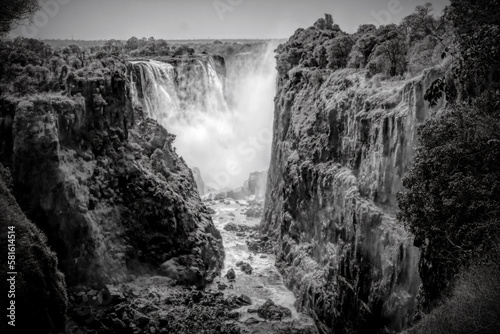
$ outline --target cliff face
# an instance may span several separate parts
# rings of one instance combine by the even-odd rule
[[[257,172],[250,173],[248,180],[244,184],[243,188],[247,190],[249,194],[262,199],[265,195],[267,179],[268,174],[267,171]]]
[[[68,96],[33,96],[24,100],[3,99],[1,116],[3,161],[12,168],[17,200],[30,219],[46,233],[50,243],[57,253],[69,285],[76,283],[122,281],[134,274],[159,273],[186,284],[201,284],[215,275],[222,265],[223,251],[220,233],[216,230],[206,209],[200,200],[192,172],[175,152],[172,146],[173,136],[153,120],[143,118],[139,108],[134,111],[127,76],[116,73],[110,77],[67,77]]]
[[[282,74],[278,80],[278,91],[275,103],[274,135],[265,206],[264,231],[278,238],[278,265],[288,285],[298,297],[298,308],[311,311],[324,333],[333,329],[336,334],[353,331],[372,333],[383,327],[398,331],[407,326],[413,318],[420,281],[418,273],[418,249],[414,247],[412,237],[395,218],[396,193],[402,189],[402,178],[413,156],[417,124],[427,117],[431,111],[423,99],[426,89],[440,73],[435,69],[409,82],[381,82],[365,79],[364,71],[350,70],[316,72],[301,68],[294,68],[287,74]]]
[[[5,308],[10,307],[13,300],[15,309],[11,318],[11,311],[7,310],[0,322],[0,329],[2,333],[10,333],[14,329],[21,333],[35,333],[64,332],[66,319],[67,300],[64,277],[57,267],[57,257],[48,247],[46,238],[43,234],[33,223],[28,220],[16,202],[9,189],[4,182],[3,167],[0,163],[0,225],[2,229],[2,236],[0,243],[4,260],[1,267],[2,272],[0,286],[5,293],[2,304]],[[7,265],[8,251],[15,253],[14,267],[10,269]],[[12,271],[17,272],[14,288],[9,280],[13,277],[7,273]],[[8,230],[14,233],[8,236]]]

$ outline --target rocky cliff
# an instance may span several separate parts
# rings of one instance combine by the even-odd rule
[[[263,198],[265,194],[267,181],[267,171],[262,171],[260,172],[256,172],[250,173],[249,177],[247,181],[245,181],[243,188],[247,189],[247,190],[249,194],[259,198]]]
[[[396,203],[395,194],[402,189],[402,178],[413,156],[416,137],[416,126],[432,112],[424,101],[424,93],[432,81],[440,75],[439,70],[431,70],[412,80],[404,81],[390,81],[368,80],[363,70],[346,69],[337,71],[308,69],[299,66],[279,75],[277,96],[275,100],[274,133],[263,224],[263,230],[278,239],[277,263],[288,285],[298,297],[298,307],[314,316],[321,331],[340,333],[359,332],[374,333],[385,328],[398,332],[410,323],[415,313],[420,282],[418,271],[419,250],[413,245],[413,238],[395,218]]]
[[[14,329],[20,333],[35,333],[64,332],[66,317],[67,300],[66,287],[63,274],[57,268],[57,257],[48,247],[46,237],[33,223],[28,220],[17,203],[5,181],[10,180],[10,176],[0,163],[0,226],[2,230],[2,236],[0,243],[4,260],[1,266],[1,279],[0,286],[4,294],[2,305],[6,310],[0,322],[0,332],[5,333],[12,333]],[[9,274],[16,271],[15,275]],[[7,261],[9,254],[9,264]]]
[[[115,72],[69,74],[66,83],[66,95],[37,95],[21,98],[3,98],[1,102],[0,123],[1,161],[12,169],[16,198],[29,218],[47,234],[49,242],[57,254],[69,285],[77,283],[123,281],[138,274],[159,273],[186,284],[201,284],[215,275],[222,265],[223,253],[221,235],[215,228],[205,207],[200,200],[192,172],[172,147],[173,136],[155,121],[144,117],[140,106],[133,107],[128,77],[124,64],[117,64]]]

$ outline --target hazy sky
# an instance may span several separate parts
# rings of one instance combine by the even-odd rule
[[[405,16],[412,12],[416,5],[423,4],[427,0],[245,0],[40,0],[45,6],[35,17],[35,21],[30,27],[19,27],[11,35],[47,39],[51,38],[92,40],[97,39],[127,39],[133,36],[169,39],[240,38],[287,38],[299,27],[307,28],[325,13],[330,13],[343,30],[350,32],[355,31],[358,25],[369,22],[374,23],[397,23]],[[432,1],[436,14],[440,14],[442,10],[449,2],[448,0]]]

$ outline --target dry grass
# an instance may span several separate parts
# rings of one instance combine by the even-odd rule
[[[459,334],[485,334],[500,333],[500,267],[498,263],[486,265],[475,265],[468,269],[458,280],[453,295],[444,304],[435,309],[428,315],[423,318],[418,324],[408,331],[409,334],[425,334],[429,333],[438,334],[446,334],[450,333]]]

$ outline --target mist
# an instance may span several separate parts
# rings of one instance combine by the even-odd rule
[[[269,43],[250,52],[233,55],[226,58],[226,77],[216,72],[217,65],[213,58],[209,58],[204,62],[199,60],[178,65],[176,75],[172,64],[153,61],[140,61],[132,62],[140,73],[143,93],[142,103],[144,111],[177,137],[173,144],[177,152],[191,168],[198,167],[208,191],[235,188],[242,185],[251,172],[267,170],[269,165],[272,139],[272,129],[276,76],[274,51],[278,43]]]

